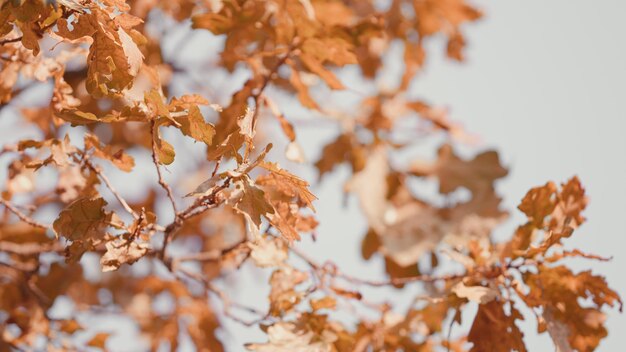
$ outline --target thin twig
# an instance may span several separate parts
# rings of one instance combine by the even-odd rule
[[[164,260],[167,247],[176,231],[182,226],[182,220],[178,212],[177,207],[172,190],[168,183],[164,180],[157,156],[157,152],[156,139],[158,132],[155,120],[151,120],[152,148],[152,160],[155,166],[157,172],[159,185],[164,189],[171,203],[174,213],[174,219],[172,223],[165,228],[163,242],[160,253],[160,257]],[[169,262],[164,261],[165,265],[169,265]]]
[[[254,101],[255,105],[255,109],[253,113],[252,122],[252,129],[255,130],[260,108],[260,101],[263,94],[265,90],[268,86],[272,79],[274,75],[276,75],[281,66],[288,60],[295,46],[291,46],[285,54],[281,57],[268,74],[264,77],[263,81],[257,91],[252,94],[251,96]]]
[[[360,279],[360,278],[353,277],[343,273],[337,273],[337,277],[343,278],[343,279],[352,283],[357,284],[365,285],[375,287],[392,286],[396,286],[416,282],[425,282],[448,281],[457,280],[466,276],[462,274],[453,274],[440,276],[422,275],[408,277],[394,278],[387,280],[377,281]]]
[[[52,225],[45,224],[37,221],[23,213],[15,206],[9,202],[1,198],[0,199],[0,204],[2,204],[24,222],[34,227],[46,229],[52,229]]]
[[[102,171],[99,167],[95,165],[89,160],[87,155],[83,154],[84,158],[83,160],[86,166],[88,167],[99,176],[107,187],[115,197],[122,206],[135,220],[139,219],[139,215],[134,211],[126,201],[113,186],[108,178]]]
[[[0,45],[4,45],[6,44],[18,42],[22,40],[23,38],[23,36],[19,36],[19,37],[12,38],[10,39],[0,40]],[[51,28],[55,25],[56,25],[56,21],[53,22],[43,27],[39,30],[40,34],[43,35],[43,32]]]
[[[295,44],[289,47],[286,52],[278,61],[270,71],[269,73],[264,76],[260,86],[253,91],[250,97],[254,102],[254,109],[252,113],[251,129],[253,134],[256,129],[257,122],[260,111],[261,99],[265,90],[280,68],[289,58],[295,46]],[[244,153],[244,162],[247,162],[253,147],[252,144],[251,138],[246,138],[246,147]]]
[[[219,192],[229,187],[230,187],[231,178],[227,177],[221,185],[214,188],[210,193],[196,199],[192,204],[182,211],[180,213],[180,219],[184,220],[197,215],[202,212],[208,210],[211,206],[217,205],[217,201],[216,197]],[[203,210],[198,213],[195,211],[199,208],[205,206],[209,208]]]
[[[177,257],[172,259],[173,264],[173,268],[176,269],[180,263],[190,261],[207,262],[219,260],[221,258],[225,255],[238,249],[247,246],[247,238],[243,236],[242,240],[241,240],[230,246],[221,250],[213,250],[190,254],[182,256]]]
[[[183,210],[179,212],[177,212],[174,221],[165,228],[165,238],[168,239],[170,234],[174,232],[181,227],[184,221],[201,214],[210,209],[217,207],[223,200],[218,199],[218,193],[225,189],[229,188],[231,184],[232,178],[231,176],[227,176],[221,185],[215,187],[208,193],[196,199],[193,203]],[[245,169],[239,170],[236,171],[243,173],[248,172],[261,162],[263,156],[259,156],[254,162],[245,164]],[[153,160],[157,166],[158,171],[158,166],[155,155],[153,150]],[[167,242],[163,242],[165,247]]]
[[[446,348],[446,352],[450,352],[451,340],[452,330],[455,320],[455,319],[454,315],[453,315],[449,324],[448,329],[447,338],[446,343],[447,341]],[[457,314],[457,310],[455,310],[455,314]]]
[[[151,123],[152,143],[152,159],[156,169],[158,177],[158,182],[161,187],[165,190],[168,197],[172,205],[175,214],[178,214],[176,203],[174,199],[173,192],[171,188],[168,183],[164,180],[159,163],[157,156],[156,138],[158,134],[156,123],[153,119]]]
[[[230,185],[231,178],[229,177],[225,179],[223,184],[215,188],[208,194],[199,198],[192,204],[180,212],[176,212],[174,221],[164,228],[164,238],[162,247],[159,253],[159,256],[167,267],[171,269],[172,261],[166,258],[166,249],[173,235],[177,231],[182,227],[185,220],[198,215],[218,205],[218,202],[216,198],[218,192],[229,187]],[[157,171],[158,169],[158,163],[157,165]]]
[[[219,204],[215,203],[211,203],[209,204],[201,205],[200,207],[196,207],[193,212],[190,212],[185,214],[183,219],[186,220],[190,219],[203,213],[211,209],[215,208],[219,206]]]
[[[354,284],[361,285],[365,285],[374,287],[395,286],[416,282],[430,282],[455,280],[463,277],[466,275],[458,274],[453,274],[441,276],[421,275],[408,277],[394,278],[387,280],[376,281],[372,280],[367,280],[359,278],[340,272],[334,264],[328,263],[321,265],[298,249],[294,247],[290,247],[291,251],[303,260],[310,266],[320,273],[345,280]]]
[[[6,44],[18,42],[22,40],[22,36],[19,36],[19,37],[8,39],[2,40],[0,41],[0,45],[4,45]]]
[[[269,319],[269,313],[264,313],[252,307],[249,307],[233,301],[230,298],[225,292],[216,287],[203,276],[192,271],[181,268],[178,271],[188,277],[199,282],[210,292],[217,296],[222,301],[223,309],[223,314],[227,317],[246,326],[254,326]],[[236,308],[259,316],[259,318],[251,321],[247,321],[235,315],[231,312],[231,308]]]
[[[23,255],[31,255],[50,252],[55,252],[59,253],[63,252],[63,247],[58,243],[43,244],[35,243],[20,243],[8,242],[4,241],[0,243],[0,252],[6,252],[14,254]]]

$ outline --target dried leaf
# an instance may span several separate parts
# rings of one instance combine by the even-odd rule
[[[53,227],[57,234],[63,236],[72,241],[93,238],[93,239],[100,238],[104,235],[104,229],[109,225],[112,218],[110,213],[108,213],[103,209],[107,202],[101,198],[92,199],[82,198],[73,202],[60,213],[58,218],[54,222]]]
[[[271,291],[269,296],[270,304],[270,313],[274,316],[279,316],[292,310],[300,301],[304,294],[304,292],[298,292],[295,287],[308,279],[308,275],[304,272],[299,271],[291,267],[284,267],[273,272],[270,278]]]
[[[305,181],[297,176],[292,174],[286,170],[281,168],[277,163],[263,162],[258,165],[271,172],[268,176],[259,178],[256,183],[263,186],[271,186],[288,196],[296,197],[312,210],[316,211],[312,203],[314,201],[318,198],[308,190],[309,184]]]
[[[106,343],[110,335],[111,334],[105,333],[98,333],[93,337],[91,338],[87,344],[87,346],[99,348],[105,350],[106,348]]]
[[[314,299],[310,301],[310,305],[314,312],[323,309],[327,309],[334,310],[336,307],[336,301],[333,297],[327,296],[324,297],[320,299]]]
[[[499,296],[499,291],[495,289],[490,287],[478,286],[467,286],[462,282],[460,282],[452,288],[452,292],[456,294],[459,298],[467,298],[468,300],[476,302],[481,304],[485,304],[495,299]]]
[[[474,344],[473,345],[470,352],[485,352],[489,351],[498,352],[508,352],[513,351],[526,352],[527,350],[523,341],[523,334],[519,329],[515,321],[524,319],[519,311],[511,304],[511,312],[509,316],[504,312],[503,303],[493,300],[488,303],[480,305],[468,336],[468,341]]]
[[[269,342],[262,344],[257,343],[251,344],[247,344],[246,348],[251,351],[266,352],[291,352],[295,351],[302,352],[332,352],[332,347],[333,337],[320,341],[315,341],[315,335],[312,331],[300,330],[293,324],[289,323],[278,323],[268,327]]]
[[[172,145],[160,137],[160,134],[157,127],[157,132],[153,135],[154,140],[157,159],[159,163],[167,165],[173,163],[176,154],[174,149]]]
[[[106,243],[106,252],[102,257],[100,261],[103,273],[116,270],[123,264],[132,264],[147,254],[149,250],[148,244],[135,242],[124,239],[119,239],[121,240],[110,241]]]
[[[127,154],[121,149],[114,152],[113,147],[109,146],[102,146],[97,136],[92,134],[86,134],[84,142],[86,149],[94,148],[94,155],[100,158],[102,158],[110,161],[118,168],[123,171],[128,172],[132,171],[135,164],[134,160],[131,156]]]
[[[438,156],[438,160],[435,164],[427,166],[425,165],[415,164],[412,171],[418,175],[435,175],[439,180],[439,188],[441,193],[451,193],[460,187],[464,187],[475,193],[482,193],[492,188],[494,181],[507,175],[507,170],[499,163],[498,154],[494,151],[488,151],[480,154],[469,161],[464,161],[454,154],[452,147],[448,145],[444,145],[439,149]]]
[[[524,281],[530,288],[529,294],[523,298],[530,307],[542,306],[549,310],[546,321],[550,320],[555,330],[551,334],[558,334],[557,339],[561,340],[563,331],[569,331],[568,339],[570,347],[581,352],[595,349],[602,338],[608,334],[604,324],[605,316],[600,309],[605,305],[622,307],[622,301],[618,294],[609,288],[603,277],[593,275],[589,270],[575,275],[567,267],[559,266],[552,268],[540,265],[537,273],[524,273]],[[583,299],[593,303],[590,307],[582,305]]]
[[[247,243],[251,250],[250,256],[258,267],[274,267],[279,266],[288,259],[287,249],[284,243],[281,239],[275,238],[261,237],[254,243]]]
[[[261,216],[267,216],[274,213],[274,208],[266,200],[264,191],[256,186],[248,177],[244,179],[236,182],[235,186],[238,191],[241,192],[241,196],[234,206],[236,210],[249,216],[251,220],[258,228],[261,224]]]
[[[198,141],[205,143],[207,145],[211,145],[215,134],[215,129],[212,124],[206,122],[199,109],[196,105],[189,108],[188,116],[176,118],[175,119],[180,125],[180,129],[184,134],[193,138]]]

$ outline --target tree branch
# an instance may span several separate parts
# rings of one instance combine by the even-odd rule
[[[5,207],[13,213],[20,219],[24,222],[34,227],[46,229],[52,229],[52,225],[42,223],[35,220],[23,213],[15,206],[9,202],[5,200],[0,197],[0,204],[4,205]]]
[[[2,40],[0,41],[0,45],[4,45],[6,44],[18,42],[22,40],[22,36],[19,36],[19,37],[8,39]]]
[[[55,252],[59,253],[63,252],[62,246],[58,243],[43,244],[37,243],[17,243],[4,241],[0,243],[0,252],[6,252],[19,255],[32,255],[50,252]]]
[[[252,97],[255,103],[255,111],[253,112],[252,125],[253,130],[255,129],[258,116],[259,113],[260,99],[264,92],[267,87],[271,81],[274,75],[276,75],[281,66],[288,60],[291,54],[295,47],[295,44],[290,46],[288,50],[279,60],[274,66],[269,73],[265,76],[261,85],[256,92],[253,92]]]
[[[0,46],[6,44],[18,42],[22,40],[24,36],[20,36],[18,37],[9,39],[1,40],[0,41]],[[56,19],[55,21],[39,29],[39,34],[43,36],[43,32],[51,28],[56,25]]]
[[[164,189],[172,205],[175,215],[179,214],[178,213],[176,204],[171,187],[169,185],[164,179],[161,170],[157,156],[156,143],[155,137],[158,133],[156,123],[153,119],[151,122],[151,127],[152,145],[151,143],[152,151],[152,160],[155,166],[157,172],[159,185]]]
[[[217,296],[222,301],[223,309],[223,314],[227,317],[245,326],[253,326],[268,320],[270,318],[269,313],[264,313],[252,307],[246,306],[231,300],[228,294],[218,288],[201,275],[192,271],[181,268],[178,271],[188,277],[199,282],[210,292]],[[235,308],[259,316],[259,318],[251,321],[246,321],[232,313],[231,308]]]
[[[113,186],[108,178],[102,171],[99,167],[93,164],[89,159],[87,154],[83,153],[84,161],[85,165],[99,176],[107,187],[115,197],[122,206],[135,220],[139,219],[139,215],[134,211],[126,201]]]
[[[448,281],[459,279],[464,277],[467,275],[459,274],[453,274],[441,276],[422,275],[398,278],[392,278],[388,280],[374,281],[376,280],[367,280],[355,277],[341,272],[334,263],[328,262],[322,265],[318,263],[298,249],[294,247],[290,247],[290,250],[297,256],[303,260],[316,271],[324,275],[329,275],[336,278],[339,278],[354,284],[376,287],[393,286],[402,285],[415,282],[425,282]]]
[[[182,225],[182,220],[179,215],[171,187],[168,184],[163,177],[157,156],[156,143],[155,137],[158,133],[155,120],[151,120],[151,135],[152,141],[151,145],[152,149],[152,160],[157,172],[159,185],[164,189],[171,203],[174,213],[174,219],[172,223],[165,228],[162,247],[159,255],[161,259],[164,259],[167,247],[171,241],[173,235]],[[171,263],[164,261],[167,267]]]
[[[172,259],[172,265],[175,270],[180,263],[190,261],[209,262],[213,261],[217,261],[225,255],[247,245],[247,238],[243,236],[243,239],[228,247],[221,250],[213,250],[185,255],[177,257]]]

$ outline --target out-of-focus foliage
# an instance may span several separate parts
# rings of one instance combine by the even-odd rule
[[[559,351],[593,351],[606,335],[604,306],[621,308],[622,302],[601,276],[585,271],[576,274],[561,262],[566,257],[606,260],[598,256],[563,247],[585,219],[582,215],[588,200],[576,176],[559,186],[551,182],[529,191],[518,207],[528,218],[506,242],[494,241],[491,231],[507,218],[494,184],[508,173],[494,150],[468,158],[459,156],[452,145],[470,137],[439,108],[407,92],[431,55],[426,49],[431,41],[445,41],[445,54],[452,60],[463,61],[464,27],[480,18],[482,13],[466,0],[203,0],[104,0],[2,1],[0,5],[0,111],[11,107],[38,137],[2,144],[0,156],[9,166],[1,186],[0,251],[0,350],[82,350],[88,346],[107,350],[109,334],[86,326],[86,315],[105,312],[133,319],[149,349],[177,348],[183,335],[200,351],[224,351],[218,332],[224,319],[264,329],[268,341],[245,343],[250,351],[527,351],[518,321],[532,319],[540,333],[549,333]],[[342,191],[357,197],[369,227],[361,244],[364,259],[383,257],[388,280],[380,281],[343,274],[338,257],[319,264],[294,246],[294,242],[316,233],[315,198],[307,181],[285,166],[308,160],[297,136],[301,128],[269,91],[286,96],[320,122],[335,123],[341,131],[324,146],[314,164],[321,180],[342,164],[351,174]],[[244,70],[246,79],[225,103],[198,91],[193,71],[167,59],[165,31],[189,27],[222,40],[217,60],[206,63],[211,77],[235,77]],[[216,282],[248,263],[271,272],[266,308],[261,311],[236,302]],[[336,108],[328,99],[351,86],[338,72],[345,66],[374,87],[349,109]],[[370,301],[363,287],[383,286],[414,292],[415,300],[406,310]],[[128,183],[139,183],[139,174],[155,174],[143,201],[129,201],[107,174],[124,171]],[[441,146],[434,161],[410,156],[421,141],[432,135],[444,135],[448,142]],[[37,86],[49,86],[53,92],[45,106],[22,108],[15,102]],[[471,304],[479,306],[469,331],[449,337],[451,324],[461,323],[462,311]],[[87,256],[99,256],[102,275],[87,275]],[[73,302],[63,319],[50,312],[60,298]],[[425,195],[417,181],[438,183],[438,199]],[[166,167],[193,159],[186,171],[171,175]],[[194,150],[176,148],[176,137],[195,142]],[[354,325],[336,318],[343,310],[355,318]],[[404,67],[389,87],[390,69]],[[283,135],[268,134],[263,126],[278,126]],[[169,309],[157,309],[158,299],[168,298]],[[285,153],[271,146],[287,141]],[[175,87],[189,93],[172,97]],[[187,37],[173,47],[181,52]],[[252,321],[240,317],[241,312],[255,316]],[[194,53],[215,49],[195,46]],[[192,78],[185,83],[175,83],[178,77]],[[47,185],[38,182],[44,172]]]

